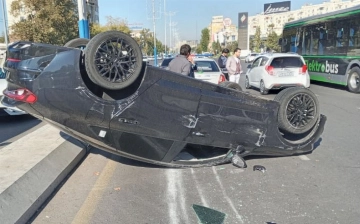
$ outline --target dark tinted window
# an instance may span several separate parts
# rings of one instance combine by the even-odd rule
[[[303,64],[302,60],[298,57],[278,57],[273,59],[270,65],[274,67],[275,68],[283,68],[298,67],[302,67],[303,65]]]
[[[165,66],[165,67],[169,65],[170,61],[174,58],[167,58],[163,60],[161,64],[161,66]]]
[[[197,69],[198,71],[209,72],[218,72],[220,71],[218,66],[217,65],[215,61],[204,61],[196,60],[195,63],[197,65]]]

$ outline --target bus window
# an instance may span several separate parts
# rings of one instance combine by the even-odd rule
[[[350,22],[349,27],[349,36],[347,54],[349,56],[358,56],[360,52],[359,47],[360,49],[360,23],[358,19],[354,19]]]

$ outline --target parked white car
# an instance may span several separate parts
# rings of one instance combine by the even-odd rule
[[[247,56],[245,59],[245,62],[248,63],[252,62],[259,54],[260,53],[251,53],[248,55]]]
[[[308,88],[310,85],[310,79],[307,67],[304,60],[302,56],[296,54],[288,53],[272,53],[268,54],[264,54],[255,59],[253,63],[249,64],[245,79],[245,88],[250,89],[248,88],[254,87],[259,88],[261,95],[267,94],[270,89],[280,89],[288,87],[297,86],[302,86]]]
[[[221,69],[215,60],[211,58],[205,58],[207,57],[201,58],[196,57],[195,56],[194,61],[197,66],[197,70],[195,70],[194,75],[196,79],[198,79],[216,84],[226,81],[225,77]]]

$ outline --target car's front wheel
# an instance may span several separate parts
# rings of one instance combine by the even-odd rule
[[[84,38],[75,38],[77,39],[73,39],[64,44],[65,47],[77,48],[84,49],[89,42],[91,40]]]
[[[245,79],[245,87],[246,89],[250,89],[251,87],[251,85],[250,85],[248,76],[246,76]]]
[[[269,93],[267,92],[270,90],[266,89],[265,84],[263,80],[261,80],[260,83],[260,93],[261,95],[265,95]]]
[[[242,91],[242,89],[240,85],[236,83],[228,81],[224,81],[224,82],[219,83],[219,87],[220,86],[227,88],[233,89],[235,90]]]
[[[301,134],[306,132],[313,128],[318,120],[320,115],[319,110],[319,104],[318,100],[316,96],[313,92],[306,88],[298,87],[291,87],[283,90],[276,96],[274,100],[280,103],[278,114],[278,124],[280,130],[288,133],[297,134]]]
[[[90,40],[85,49],[85,67],[89,77],[93,82],[102,87],[107,89],[114,90],[122,89],[132,84],[137,79],[141,72],[142,68],[142,53],[140,48],[136,41],[128,35],[119,31],[106,31],[95,36]]]

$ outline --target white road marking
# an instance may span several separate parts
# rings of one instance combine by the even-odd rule
[[[195,175],[195,172],[193,168],[191,168],[192,177],[194,181],[199,195],[203,206],[208,207],[208,205],[203,195],[203,192],[201,188]]]
[[[187,213],[186,204],[186,199],[185,201],[186,196],[184,192],[183,181],[181,170],[179,169],[180,170],[176,170],[175,169],[176,175],[177,182],[176,180],[177,187],[176,189],[179,193],[176,201],[180,202],[180,204],[182,215],[181,217],[184,219],[185,223],[190,223],[189,219],[187,218],[189,217]]]
[[[230,198],[228,196],[226,192],[224,187],[223,186],[221,181],[214,166],[212,168],[217,181],[220,186],[221,189],[224,196],[224,197],[229,204],[232,209],[236,215],[236,219],[237,218],[239,219],[241,223],[245,223],[244,222],[241,215],[238,212]]]
[[[172,169],[168,169],[167,171],[166,169],[167,185],[167,193],[168,207],[168,211],[169,219],[171,224],[175,224],[179,223],[180,219],[179,221],[177,214],[177,204],[176,191],[177,193],[176,184],[177,179],[176,174],[176,170]]]
[[[301,160],[308,161],[311,159],[309,158],[305,155],[301,155],[299,156],[298,156]]]

